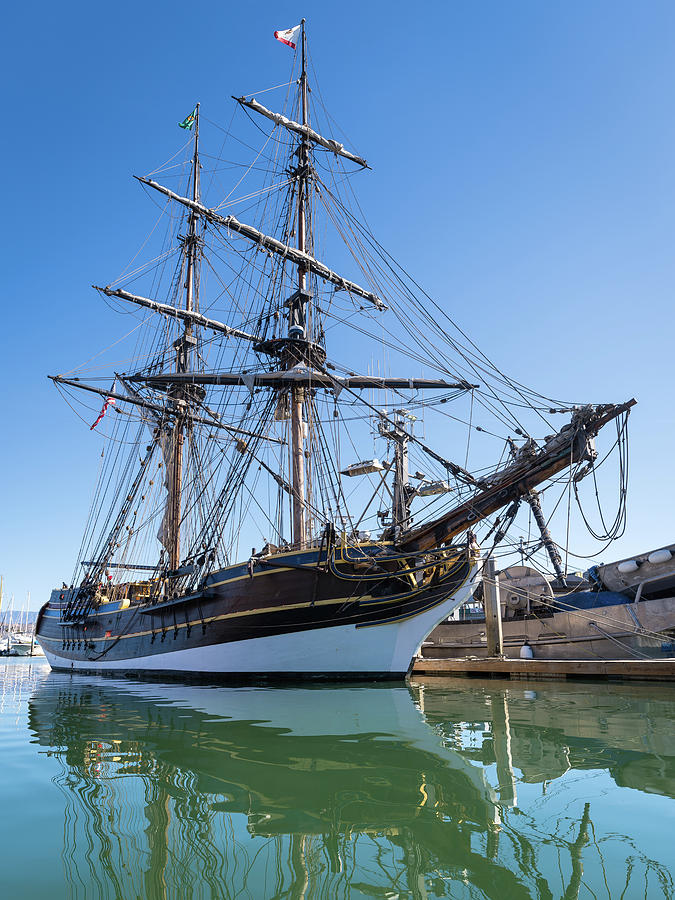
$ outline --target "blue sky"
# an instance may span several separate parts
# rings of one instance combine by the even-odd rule
[[[673,542],[673,327],[675,203],[675,6],[671,3],[428,2],[417,7],[389,2],[227,4],[223,2],[86,4],[78,1],[65,4],[29,3],[6,10],[3,78],[5,205],[2,219],[4,319],[2,398],[4,433],[0,448],[3,506],[0,547],[0,571],[19,604],[30,590],[34,608],[71,573],[102,444],[65,405],[45,376],[73,368],[122,332],[122,325],[88,286],[113,280],[132,257],[153,219],[145,195],[130,175],[147,173],[174,153],[185,137],[176,126],[199,98],[206,116],[227,126],[232,114],[230,95],[252,92],[287,80],[291,54],[271,36],[307,16],[312,58],[327,105],[355,148],[374,166],[358,183],[359,196],[376,236],[512,376],[552,396],[597,401],[639,399],[631,420],[631,472],[628,530],[609,559]]]

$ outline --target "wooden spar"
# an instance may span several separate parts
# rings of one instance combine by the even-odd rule
[[[635,399],[620,405],[609,405],[578,410],[572,426],[566,426],[533,456],[524,461],[518,461],[480,487],[472,497],[450,512],[434,521],[409,532],[400,543],[404,549],[421,550],[437,547],[470,528],[490,514],[527,495],[530,490],[576,462],[592,458],[588,453],[588,442],[608,422],[628,411],[637,403]]]
[[[145,376],[141,375],[125,376],[130,382],[142,382],[149,385],[185,384],[232,385],[276,386],[280,384],[293,384],[310,388],[353,389],[393,389],[400,390],[445,389],[470,390],[474,386],[463,383],[448,382],[442,379],[404,378],[385,378],[377,376],[353,376],[339,379],[334,376],[312,371],[290,369],[246,374],[232,373],[190,373],[180,376],[170,373]]]
[[[110,397],[116,400],[121,400],[146,409],[154,413],[158,413],[162,415],[171,415],[173,411],[169,408],[141,399],[114,392],[88,385],[75,379],[68,379],[61,376],[57,376],[49,375],[48,378],[57,384],[62,384],[78,388],[82,390],[94,393],[104,397]],[[217,424],[212,423],[208,420],[203,421],[208,424]]]
[[[291,390],[291,466],[293,543],[301,547],[304,546],[306,529],[305,514],[305,466],[303,404],[305,393],[303,386],[295,384]],[[306,257],[306,195],[309,159],[307,140],[304,134],[299,146],[298,185],[298,214],[297,245],[299,253]],[[302,299],[307,297],[307,264],[301,260],[298,264],[298,292],[292,306],[289,310],[289,338],[297,323],[301,323],[303,328],[303,337],[307,337],[306,330],[307,325],[306,304]],[[301,20],[301,78],[300,83],[302,115],[302,125],[308,126],[308,116],[305,19]]]
[[[185,419],[184,414],[178,413],[172,435],[172,456],[169,461],[170,469],[170,476],[168,484],[167,510],[168,514],[168,531],[167,540],[169,556],[169,569],[174,571],[180,567],[180,527],[182,488],[183,458],[184,431]]]
[[[365,160],[347,151],[341,143],[324,137],[308,126],[293,121],[268,109],[254,99],[248,100],[243,97],[233,97],[238,103],[264,116],[276,124],[284,127],[288,130],[301,135],[304,139],[316,144],[365,168],[370,168]]]
[[[169,374],[124,376],[128,381],[141,383],[161,389],[175,381],[200,384],[219,385],[260,386],[275,387],[285,383],[290,384],[294,383],[310,389],[322,388],[333,389],[336,393],[344,388],[357,397],[356,390],[369,389],[391,389],[404,390],[437,389],[441,388],[469,390],[478,386],[466,382],[452,383],[439,379],[418,379],[384,378],[376,376],[356,376],[339,379],[334,376],[314,371],[309,373],[292,369],[280,371],[244,374],[234,373],[220,373],[179,376]],[[438,454],[418,438],[410,434],[409,439],[464,483],[475,485],[479,483],[468,471]],[[396,423],[363,399],[359,398],[381,419],[394,428]]]
[[[120,381],[128,395],[142,402],[144,399],[141,393],[122,376],[115,372],[115,377]],[[156,426],[161,426],[163,417],[155,412],[153,415]]]
[[[191,417],[191,423],[213,425],[228,432],[238,436],[253,437],[281,445],[285,445],[285,441],[281,439],[264,435],[260,433],[225,424],[222,422],[220,414],[212,410],[202,402],[200,407],[205,410],[211,418],[208,419],[193,415]],[[136,398],[143,404],[143,398],[141,394],[134,389],[133,385],[128,383],[129,380],[123,375],[116,373],[116,378],[118,378],[130,395]],[[158,407],[156,408],[164,413],[173,413],[172,407]]]
[[[138,176],[134,176],[138,181],[149,186],[173,200],[193,210],[215,224],[248,238],[255,244],[275,253],[297,265],[305,265],[308,271],[354,296],[364,299],[380,310],[386,310],[387,306],[379,297],[336,273],[310,255],[265,234],[250,226],[240,222],[233,216],[222,216],[200,203],[192,201],[149,179]]]
[[[121,299],[169,316],[218,332],[254,342],[259,341],[259,337],[226,325],[216,320],[208,318],[193,310],[189,311],[133,294],[120,289],[114,289],[92,285],[94,289],[111,297],[117,297]]]
[[[157,565],[138,564],[115,562],[108,561],[106,564],[106,569],[118,569],[132,571],[144,571],[153,572],[157,571]],[[94,566],[98,564],[95,560],[86,561],[82,560],[79,564],[85,568],[89,566]]]
[[[141,398],[118,393],[95,387],[73,379],[67,379],[61,376],[51,376],[47,377],[57,384],[64,384],[97,394],[106,398],[111,397],[116,400],[120,400],[149,410],[162,416],[172,416],[176,413],[172,407],[165,407],[158,404],[154,404]],[[195,423],[206,425],[223,430],[234,435],[261,438],[272,443],[283,444],[286,442],[278,438],[261,435],[257,433],[225,424],[216,420],[193,416],[191,420]],[[125,379],[119,378],[124,383]]]

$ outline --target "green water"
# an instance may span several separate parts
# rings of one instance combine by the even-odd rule
[[[51,674],[43,661],[0,661],[0,796],[1,800],[0,895],[10,898],[290,898],[549,898],[658,898],[675,896],[675,689],[666,686],[508,682],[434,679],[393,686],[278,688],[231,688],[156,684]]]

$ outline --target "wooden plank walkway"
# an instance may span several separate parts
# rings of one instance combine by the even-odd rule
[[[555,679],[578,678],[675,681],[675,659],[641,660],[529,660],[496,658],[478,659],[417,658],[413,666],[412,676],[438,675],[498,677],[517,679]]]

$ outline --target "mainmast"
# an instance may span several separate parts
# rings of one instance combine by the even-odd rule
[[[189,385],[179,385],[174,389],[173,400],[177,413],[172,434],[171,475],[169,479],[168,514],[168,540],[166,545],[169,552],[169,570],[177,570],[180,564],[180,530],[182,503],[184,432],[190,427],[188,403]],[[191,208],[188,224],[188,232],[184,239],[186,260],[185,309],[188,314],[198,309],[198,290],[199,286],[197,267],[198,246],[197,225],[198,213]],[[183,374],[191,370],[192,351],[197,342],[193,332],[193,322],[188,317],[185,321],[183,334],[174,344],[176,351],[176,374]],[[191,185],[191,198],[196,204],[199,200],[199,160],[198,155],[199,133],[199,103],[195,106],[194,123],[195,127]]]
[[[291,390],[291,466],[293,543],[303,546],[306,540],[305,499],[305,461],[303,407],[305,392],[304,387],[294,386]],[[298,159],[297,173],[298,195],[297,247],[300,252],[305,253],[307,242],[307,192],[309,176],[309,141],[304,133],[297,151]],[[298,291],[289,299],[289,322],[288,337],[292,339],[307,339],[306,309],[309,299],[307,287],[307,266],[301,262],[298,266]],[[305,18],[301,22],[301,76],[300,80],[301,124],[308,127],[308,95],[306,65],[306,45]],[[289,368],[294,364],[289,360]]]

